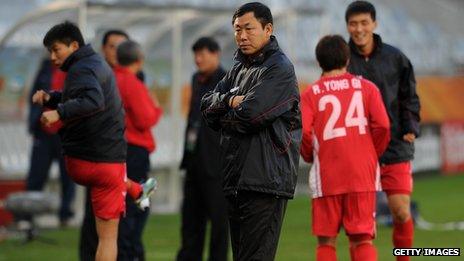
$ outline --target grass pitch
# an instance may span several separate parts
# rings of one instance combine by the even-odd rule
[[[430,222],[447,222],[464,220],[464,175],[450,176],[436,176],[416,177],[413,198],[419,205],[419,211],[422,217]],[[315,260],[316,239],[310,234],[310,199],[306,197],[299,197],[289,202],[287,212],[281,234],[276,260]],[[36,241],[22,246],[18,240],[6,240],[0,243],[0,261],[21,260],[78,260],[78,241],[79,231],[77,228],[45,231],[41,234],[48,238],[52,238],[58,242],[55,246]],[[144,238],[147,260],[174,260],[180,241],[180,217],[177,213],[173,215],[155,215],[151,217],[145,231]],[[464,249],[464,231],[427,231],[416,229],[415,234],[415,247],[461,247],[461,253]],[[378,235],[375,241],[379,255],[379,260],[393,260],[391,238],[391,228],[378,225]],[[337,252],[339,260],[349,260],[348,241],[344,234],[340,234],[338,242]],[[416,257],[411,260],[460,260],[462,257]]]

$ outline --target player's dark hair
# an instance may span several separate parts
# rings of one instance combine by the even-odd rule
[[[114,30],[110,30],[106,31],[102,39],[102,46],[104,46],[106,45],[108,41],[110,36],[115,35],[123,36],[124,37],[128,40],[130,40],[129,36],[125,31],[117,29],[112,29]]]
[[[374,5],[367,1],[355,1],[351,3],[350,3],[347,8],[345,14],[345,21],[348,23],[349,18],[354,15],[366,13],[369,13],[373,21],[376,21],[376,11]]]
[[[220,51],[220,47],[216,40],[214,38],[210,37],[200,37],[192,46],[192,51],[194,52],[199,51],[203,49],[206,49],[211,52],[216,52]]]
[[[316,47],[315,54],[316,52],[316,58],[320,66],[324,72],[327,72],[336,69],[340,69],[346,66],[348,61],[350,57],[350,50],[348,45],[341,35],[327,35],[320,39]]]
[[[56,25],[51,28],[46,34],[43,40],[43,44],[46,48],[50,48],[56,42],[60,42],[69,46],[72,42],[76,41],[81,48],[85,44],[84,39],[80,30],[77,25],[68,21],[64,22]]]

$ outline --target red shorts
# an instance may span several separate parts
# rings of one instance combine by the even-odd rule
[[[118,219],[125,211],[125,205],[126,187],[125,183],[126,179],[126,167],[125,163],[115,163],[93,162],[87,161],[66,156],[65,158],[66,168],[69,176],[77,183],[90,188],[92,206],[96,217],[107,220],[110,219]]]
[[[411,161],[401,162],[399,163],[382,165],[380,171],[381,169],[381,180],[382,190],[388,194],[386,195],[399,194],[406,194],[410,195],[412,193],[413,185],[412,170]]]
[[[370,235],[373,239],[375,236],[375,208],[376,192],[358,192],[356,193],[350,193],[331,196],[326,196],[318,198],[314,198],[312,201],[312,233],[317,236],[336,237],[342,224],[347,235],[354,235],[365,234]]]

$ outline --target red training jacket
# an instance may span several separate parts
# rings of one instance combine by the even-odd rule
[[[155,105],[149,94],[147,87],[137,78],[135,74],[123,67],[116,67],[114,70],[117,85],[125,111],[125,119],[126,127],[125,136],[129,144],[146,148],[150,152],[154,152],[156,145],[151,129],[158,122],[161,117],[163,112],[161,107],[159,105]]]

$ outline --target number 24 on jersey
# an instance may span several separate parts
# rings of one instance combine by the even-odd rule
[[[327,105],[331,104],[333,109],[324,128],[323,135],[323,140],[328,140],[333,139],[339,137],[347,136],[346,127],[358,127],[359,134],[366,134],[367,119],[365,116],[362,95],[362,91],[355,91],[351,99],[345,118],[343,127],[334,127],[340,117],[341,111],[341,104],[337,96],[333,95],[326,95],[322,97],[319,101],[318,107],[319,111],[324,111],[327,109]]]

